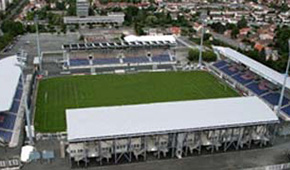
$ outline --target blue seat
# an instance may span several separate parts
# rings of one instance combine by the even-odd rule
[[[15,95],[14,94],[14,99],[16,99],[20,100],[22,95],[23,90],[21,89],[17,89]]]
[[[262,97],[271,104],[274,105],[278,105],[280,96],[280,93],[272,93],[268,94],[264,96]],[[283,97],[283,99],[282,106],[287,104],[288,102],[289,104],[289,100],[287,98]]]
[[[20,101],[16,101],[14,100],[10,109],[10,112],[17,113],[20,105]]]
[[[89,60],[85,59],[70,59],[70,66],[82,66],[89,65]]]
[[[0,126],[1,128],[13,130],[16,118],[16,116],[11,114],[3,113],[5,112],[0,112],[0,117],[1,117],[5,118],[3,120],[3,122],[0,122]]]
[[[103,58],[99,59],[94,59],[93,62],[94,65],[98,65],[111,64],[116,64],[120,63],[120,59],[116,58]]]
[[[3,138],[6,142],[10,142],[12,136],[12,132],[8,132],[0,130],[0,137]]]
[[[171,61],[170,56],[168,55],[161,55],[157,56],[153,56],[152,59],[153,62],[166,62]]]
[[[288,106],[282,109],[283,113],[284,111],[289,117],[290,115],[290,106]]]
[[[259,83],[255,82],[253,83],[252,83],[248,85],[247,86],[248,90],[249,89],[254,93],[258,95],[261,95],[267,92],[268,92],[268,90],[260,89],[259,87]]]
[[[212,65],[215,66],[216,68],[220,68],[228,64],[227,63],[227,62],[223,60],[219,60],[221,61],[218,61]]]
[[[253,81],[253,79],[249,79],[247,80],[242,77],[243,74],[241,73],[238,74],[232,77],[234,79],[240,83],[242,84],[246,84],[252,81]]]
[[[123,59],[124,63],[145,63],[149,62],[149,59],[146,57],[133,57],[129,58],[125,58]]]
[[[232,71],[228,68],[230,68],[230,66],[226,66],[220,69],[220,70],[226,74],[230,76],[231,76],[236,73],[238,73],[238,70]]]

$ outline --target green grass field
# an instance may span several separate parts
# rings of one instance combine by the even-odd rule
[[[208,73],[204,72],[168,72],[164,73],[142,73],[131,75],[108,75],[86,76],[75,76],[55,78],[43,80],[40,82],[36,104],[35,127],[38,132],[48,132],[65,131],[66,129],[65,116],[65,109],[70,108],[92,107],[103,106],[122,105],[146,103],[174,101],[203,99],[214,98],[231,97],[238,96],[237,93]]]

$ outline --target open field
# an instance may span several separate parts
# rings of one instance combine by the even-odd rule
[[[163,73],[141,73],[132,75],[108,75],[86,76],[75,76],[55,78],[43,80],[40,82],[36,104],[35,127],[37,131],[44,132],[48,132],[65,131],[66,127],[65,120],[65,108],[72,108],[106,106],[135,104],[174,101],[205,99],[214,98],[231,97],[238,96],[238,94],[230,88],[218,80],[207,72],[167,72]]]

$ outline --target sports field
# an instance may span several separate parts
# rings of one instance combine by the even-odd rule
[[[231,97],[238,96],[237,93],[211,75],[205,72],[167,72],[163,73],[145,73],[121,75],[108,75],[86,76],[74,76],[55,78],[43,80],[40,83],[38,92],[36,105],[35,126],[36,130],[42,132],[66,131],[65,115],[65,109],[70,108],[105,106],[134,104],[160,102],[203,99],[214,98]]]

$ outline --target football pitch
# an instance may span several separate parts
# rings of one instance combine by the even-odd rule
[[[230,97],[239,96],[236,92],[223,83],[218,80],[213,76],[206,72],[194,71],[196,72],[174,72],[152,73],[145,73],[118,75],[75,76],[71,76],[47,79],[40,81],[37,97],[36,106],[35,120],[34,124],[37,131],[42,132],[57,132],[66,130],[65,109],[70,108],[77,108],[135,104],[161,102],[204,99]]]

